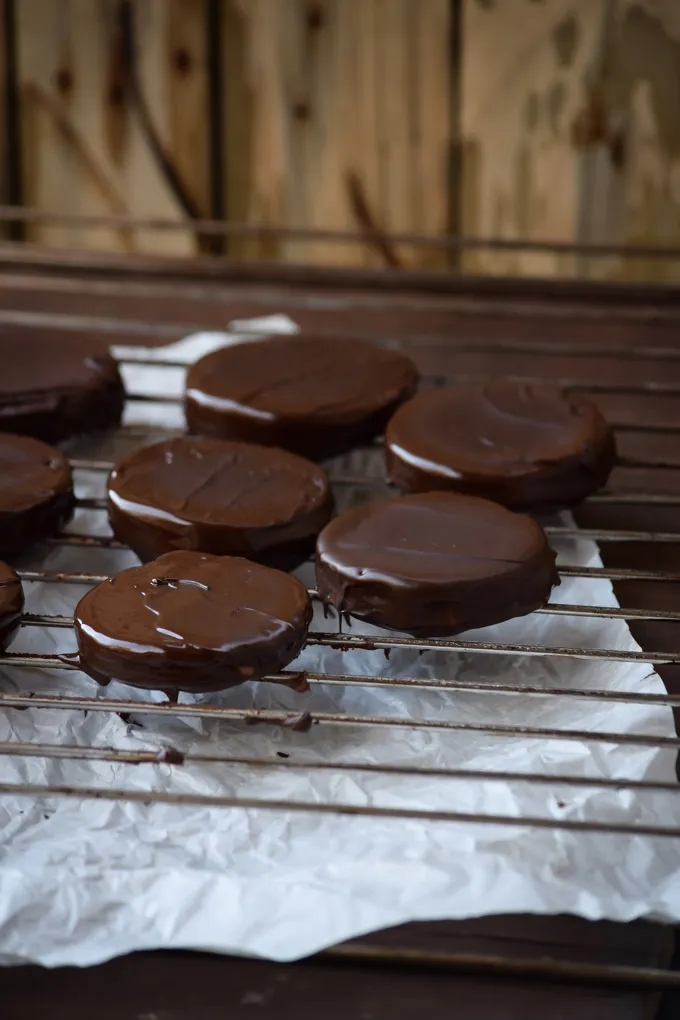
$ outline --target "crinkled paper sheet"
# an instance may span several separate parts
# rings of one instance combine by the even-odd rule
[[[480,824],[394,820],[262,810],[222,809],[76,800],[0,797],[0,953],[4,961],[87,965],[138,949],[188,948],[293,960],[360,933],[411,920],[454,919],[502,912],[573,913],[587,918],[680,920],[680,854],[676,840]],[[410,728],[319,724],[306,734],[279,728],[210,721],[140,717],[141,727],[110,713],[32,710],[0,712],[0,739],[219,753],[301,761],[363,762],[636,779],[674,780],[675,752],[665,749]],[[1,757],[2,781],[110,787],[392,807],[664,825],[680,825],[678,799],[672,794],[635,795],[628,791],[333,771],[298,771],[226,765],[131,765]],[[211,697],[221,704],[436,720],[674,736],[670,708],[565,697],[316,685],[305,695],[275,685],[253,684]],[[648,664],[506,655],[393,652],[388,662],[382,651],[324,652],[309,648],[295,665],[329,672],[497,681],[544,686],[664,693],[660,679]],[[638,648],[624,621],[536,615],[474,633],[482,640],[629,650]],[[3,690],[142,699],[143,693],[114,684],[104,691],[76,672],[3,668]],[[57,547],[45,559],[27,558],[25,567],[110,573],[136,562],[126,551]],[[70,613],[85,589],[71,585],[27,584],[27,610],[39,613]],[[566,579],[553,600],[616,606],[609,581]],[[125,369],[129,390],[180,391],[183,371],[137,366]],[[71,631],[24,628],[14,651],[64,652],[75,648]],[[197,335],[149,356],[192,359],[228,339],[215,333]],[[181,425],[178,409],[131,403],[127,420]],[[602,562],[592,541],[562,541],[561,561],[595,567]],[[82,455],[116,457],[131,447],[113,439],[79,444]],[[107,531],[104,513],[79,510],[73,530]],[[77,473],[79,494],[103,494],[104,475]],[[380,471],[379,455],[367,462],[356,453],[346,458],[349,470]],[[295,326],[278,317],[260,328],[285,330]],[[337,630],[337,620],[320,617],[314,627]],[[359,496],[341,488],[341,508]]]

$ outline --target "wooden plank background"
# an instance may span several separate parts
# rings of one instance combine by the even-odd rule
[[[119,214],[184,219],[183,211],[154,158],[126,86],[116,1],[112,0],[22,0],[16,7],[24,156],[24,203],[43,209],[84,214]],[[198,207],[207,213],[207,158],[204,5],[196,0],[139,0],[133,4],[140,83],[156,131]],[[57,245],[170,251],[184,255],[195,249],[191,232],[159,233],[99,230],[83,231],[70,227],[41,225],[30,228],[30,239]]]
[[[174,186],[154,149],[129,84],[117,0],[15,0],[21,100],[25,204],[51,211],[169,217],[188,224],[192,215],[212,216],[211,197],[218,190],[225,218],[255,224],[443,234],[458,224],[467,234],[564,241],[680,245],[680,2],[676,0],[459,0],[234,0],[217,0],[220,27],[220,122],[211,126],[206,19],[211,0],[130,0],[143,105],[181,188]],[[680,279],[680,264],[476,250],[463,255],[463,269],[486,273]],[[394,264],[430,268],[452,264],[442,250],[401,246],[382,251],[364,244],[231,239],[227,251],[240,256],[366,265]],[[30,227],[29,239],[56,245],[190,254],[198,248],[190,227],[177,232],[90,230],[43,224]],[[210,160],[211,147],[221,144],[220,161]],[[210,180],[221,163],[220,180]],[[461,24],[452,23],[458,5]]]
[[[5,203],[7,199],[7,171],[8,163],[6,109],[6,71],[4,62],[0,57],[0,203]],[[5,54],[5,0],[0,0],[0,55]],[[6,226],[0,223],[0,239],[6,236]]]
[[[463,7],[462,117],[464,231],[472,234],[642,245],[680,245],[680,4],[675,0],[475,0],[465,0]],[[466,255],[466,268],[484,272],[555,274],[569,270],[605,278],[680,279],[680,266],[649,261],[591,260],[575,262],[566,256],[486,252]]]
[[[531,5],[525,0],[508,0],[501,4],[473,2],[463,4],[463,53],[461,89],[461,120],[463,180],[462,231],[470,235],[569,241],[576,240],[580,155],[572,140],[571,126],[582,103],[583,85],[589,63],[597,48],[603,7],[607,0],[549,0]],[[573,270],[573,257],[547,254],[477,251],[466,253],[463,265],[471,272],[550,274]]]
[[[370,222],[382,231],[446,233],[449,204],[448,163],[451,132],[449,44],[451,6],[448,0],[332,0],[311,4],[306,0],[226,0],[224,24],[226,129],[224,139],[228,183],[228,217],[242,222],[354,229]],[[364,245],[301,244],[289,243],[245,248],[251,254],[355,264],[379,264],[380,259]],[[443,264],[443,255],[405,250],[395,254],[406,264]]]

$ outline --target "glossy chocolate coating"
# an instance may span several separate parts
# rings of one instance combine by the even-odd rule
[[[136,687],[165,691],[172,698],[180,691],[199,692],[220,690],[279,671],[297,656],[304,643],[313,609],[306,589],[292,576],[241,558],[215,556],[188,551],[172,551],[143,566],[130,568],[97,585],[80,600],[75,612],[75,627],[82,669],[102,685],[114,679]]]
[[[290,337],[233,345],[214,352],[201,359],[188,371],[185,410],[190,431],[285,448],[318,459],[334,456],[381,433],[395,408],[415,392],[418,377],[414,364],[404,355],[362,341]]]
[[[318,537],[316,569],[317,586],[323,598],[340,611],[355,615],[377,625],[422,635],[443,636],[496,623],[532,612],[544,604],[558,579],[554,554],[539,524],[529,517],[517,514],[489,501],[442,491],[396,498],[355,508],[334,519]]]
[[[141,448],[117,465],[110,477],[108,491],[109,518],[115,535],[145,561],[172,549],[189,549],[221,555],[241,556],[284,569],[292,569],[313,552],[316,536],[332,515],[333,499],[327,475],[318,465],[284,450],[216,439],[182,437]]]
[[[0,433],[0,558],[14,561],[25,549],[60,530],[71,518],[74,506],[74,498],[70,465],[62,453],[37,439]]]
[[[19,336],[7,327],[0,330],[0,430],[39,438],[55,443],[71,436],[106,428],[120,423],[125,396],[116,362],[108,355],[92,355],[92,344],[85,338],[31,333]]]
[[[20,579],[14,571],[4,563],[0,561],[0,650],[5,651],[13,640],[20,625],[21,616],[24,606],[24,595]]]
[[[386,429],[386,454],[389,479],[410,493],[442,489],[464,492],[488,498],[516,510],[547,514],[576,505],[606,482],[615,460],[614,438],[599,410],[585,398],[549,385],[532,386],[498,380],[486,385],[460,385],[424,391],[397,411]]]

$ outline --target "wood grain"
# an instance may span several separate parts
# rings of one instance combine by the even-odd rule
[[[436,0],[324,0],[311,5],[303,0],[227,0],[225,8],[225,105],[228,111],[225,128],[228,187],[227,217],[255,223],[344,228],[360,226],[348,186],[350,176],[357,181],[372,221],[379,230],[422,229],[441,234],[446,228],[448,212],[448,154],[450,131],[448,40],[450,4]],[[382,264],[374,245],[336,245],[321,241],[301,249],[296,242],[259,244],[230,242],[230,251],[339,264]],[[446,264],[444,253],[403,252],[408,264]]]
[[[463,194],[463,228],[469,234],[579,240],[584,243],[671,243],[680,236],[680,123],[674,113],[680,62],[680,22],[676,0],[507,0],[502,4],[463,0],[462,108]],[[602,278],[678,281],[680,269],[674,262],[655,267],[650,260],[592,259],[540,254],[474,252],[462,258],[467,270],[524,274],[556,274],[573,271]]]
[[[532,4],[524,0],[512,0],[500,5],[463,0],[463,31],[461,122],[464,178],[463,233],[480,235],[574,239],[576,231],[579,194],[583,185],[579,153],[571,143],[570,125],[583,98],[583,83],[598,43],[603,14],[603,0],[553,0]],[[574,268],[564,257],[529,253],[470,253],[463,256],[463,266],[470,271],[521,274],[555,274]],[[566,27],[577,39],[560,58],[554,40]]]
[[[26,0],[16,5],[25,176],[24,202],[49,210],[66,210],[83,215],[114,212],[157,215],[181,219],[184,212],[158,165],[131,102],[116,4],[106,0],[64,0],[58,4]],[[187,186],[199,204],[207,199],[207,153],[204,127],[207,110],[202,0],[136,0],[133,6],[136,48],[141,85],[153,122]],[[192,233],[160,234],[148,231],[124,234],[104,228],[82,231],[75,227],[44,225],[30,227],[29,237],[54,245],[118,250],[122,247],[189,254],[196,249]]]
[[[7,97],[6,92],[6,77],[7,59],[5,29],[5,0],[0,0],[0,202],[7,202],[8,168],[8,148],[6,110]],[[7,224],[0,224],[0,238],[7,237]]]
[[[159,55],[159,64],[167,66],[167,148],[179,175],[198,209],[205,216],[209,210],[209,138],[207,128],[208,90],[206,42],[206,21],[205,0],[165,0],[166,14],[166,36],[165,53]],[[159,71],[157,67],[147,70],[147,80]]]
[[[458,264],[455,252],[376,242],[380,232],[403,230],[442,234],[458,209],[467,234],[601,243],[663,245],[680,243],[680,127],[676,113],[680,83],[680,20],[676,0],[460,0],[271,0],[220,0],[223,164],[223,208],[228,218],[254,224],[361,229],[367,238],[348,244],[268,238],[229,238],[230,255],[344,265],[437,268]],[[206,56],[206,0],[130,0],[144,104],[176,181],[162,167],[129,89],[117,0],[16,1],[20,69],[25,203],[55,211],[171,216],[181,222],[208,207],[211,134]],[[468,272],[555,276],[575,273],[602,279],[680,280],[680,261],[586,257],[567,253],[469,250],[459,260]],[[63,246],[191,254],[198,248],[191,230],[177,233],[33,224],[28,233],[33,240]],[[460,30],[461,67],[453,68],[452,33]],[[452,192],[448,175],[459,154],[463,174]],[[462,11],[461,26],[452,23],[453,9]]]

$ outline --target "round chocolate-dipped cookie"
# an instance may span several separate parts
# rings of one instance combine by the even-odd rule
[[[5,651],[11,643],[20,625],[21,616],[24,606],[24,595],[20,579],[14,571],[4,563],[0,561],[0,650]]]
[[[284,450],[217,439],[180,437],[142,448],[118,464],[109,478],[108,493],[109,518],[116,537],[132,548],[143,561],[173,549],[191,549],[214,554],[240,556],[283,569],[292,569],[313,552],[316,537],[333,512],[333,499],[327,475],[317,464]]]
[[[37,439],[0,433],[0,558],[14,560],[28,547],[60,530],[71,518],[75,506],[70,464],[61,452]]]
[[[82,598],[75,610],[75,627],[82,669],[102,685],[114,680],[145,689],[162,690],[174,698],[179,691],[200,692],[220,690],[279,671],[297,656],[305,641],[313,609],[306,589],[290,575],[241,558],[213,556],[190,551],[173,551],[143,566],[129,568],[96,586]]]
[[[116,361],[107,354],[93,353],[92,345],[86,338],[69,336],[57,338],[31,332],[17,336],[15,331],[5,328],[0,330],[0,430],[39,438],[55,443],[71,436],[106,428],[120,423],[125,396]]]
[[[611,431],[598,409],[585,398],[550,385],[528,385],[504,380],[482,385],[459,385],[424,391],[400,408],[388,424],[385,437],[388,473],[392,482],[409,492],[423,492],[442,489],[468,493],[491,499],[512,509],[537,513],[550,513],[576,505],[606,482],[615,460],[615,445]]]
[[[282,447],[318,459],[335,456],[380,434],[395,408],[416,391],[417,369],[405,355],[358,340],[338,340],[295,336],[237,344],[217,350],[198,361],[188,372],[185,407],[188,430],[233,439]]]
[[[545,603],[553,586],[559,583],[554,554],[540,525],[530,517],[516,514],[490,501],[451,493],[435,492],[419,495],[411,495],[354,508],[331,521],[317,539],[316,578],[321,597],[342,612],[354,615],[377,625],[423,635],[444,636],[501,622],[533,611]]]

